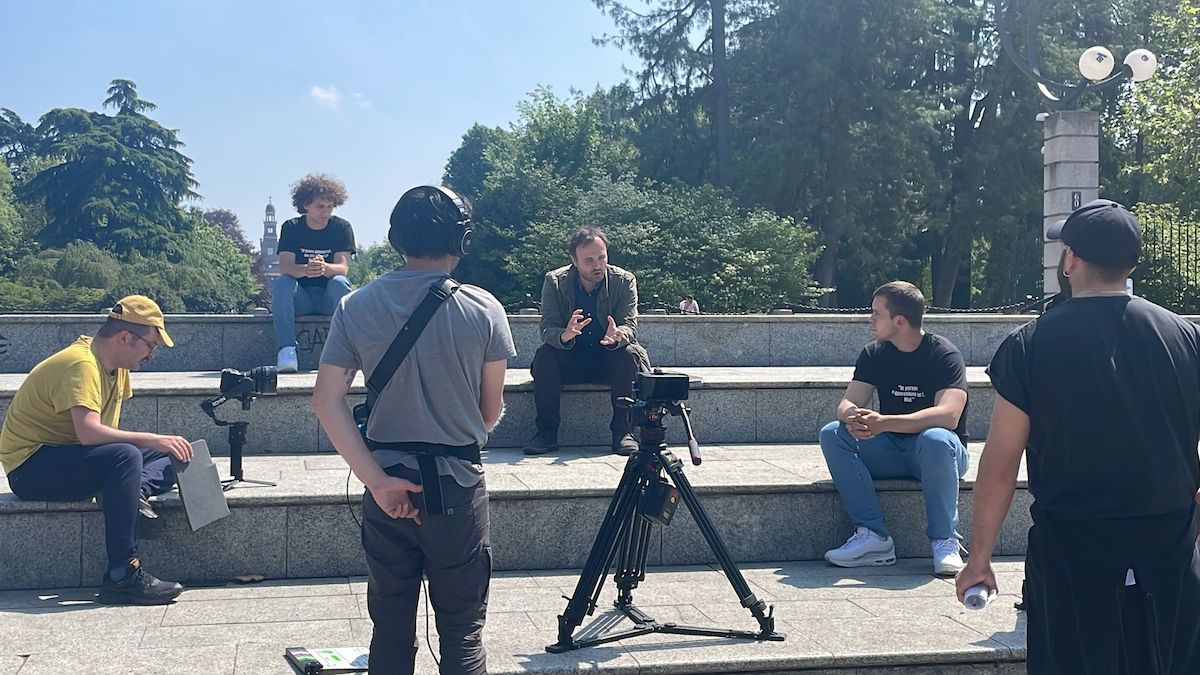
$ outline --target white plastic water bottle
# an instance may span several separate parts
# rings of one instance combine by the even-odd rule
[[[996,591],[990,590],[981,584],[979,584],[968,589],[964,595],[963,604],[968,610],[981,610],[987,607],[996,596]]]

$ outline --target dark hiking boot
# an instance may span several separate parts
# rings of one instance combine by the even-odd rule
[[[639,448],[639,444],[632,433],[627,433],[614,439],[612,445],[612,451],[616,454],[622,456],[628,456]]]
[[[557,435],[557,431],[539,429],[531,439],[527,443],[523,449],[524,454],[529,455],[538,455],[556,451],[558,450]]]
[[[106,571],[98,595],[99,602],[107,604],[157,605],[171,603],[184,589],[178,582],[162,581],[147,572],[142,568],[139,560],[133,559],[127,568],[125,577],[119,581],[113,581]]]

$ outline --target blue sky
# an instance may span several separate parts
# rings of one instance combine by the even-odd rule
[[[615,47],[595,47],[590,39],[612,31],[611,21],[588,0],[352,0],[343,2],[240,0],[2,0],[6,59],[0,65],[0,103],[32,123],[55,106],[99,109],[111,78],[135,80],[142,97],[160,106],[151,116],[180,133],[204,198],[198,206],[235,210],[250,239],[257,241],[268,196],[272,196],[281,220],[293,215],[288,186],[305,173],[325,171],[345,181],[351,198],[337,213],[353,222],[360,243],[383,241],[392,204],[405,188],[439,180],[447,158],[473,123],[505,127],[516,118],[516,104],[540,84],[565,97],[572,87],[588,91],[626,80],[622,67],[637,68],[637,59]]]

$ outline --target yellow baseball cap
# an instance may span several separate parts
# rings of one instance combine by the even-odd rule
[[[159,306],[151,299],[142,295],[131,295],[121,299],[115,304],[108,314],[109,318],[121,320],[126,322],[155,328],[159,333],[162,343],[168,347],[174,347],[173,341],[165,330],[164,316]]]

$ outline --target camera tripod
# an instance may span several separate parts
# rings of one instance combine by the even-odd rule
[[[700,464],[699,449],[691,429],[687,408],[678,402],[633,402],[627,400],[641,429],[639,449],[631,454],[574,592],[558,622],[558,641],[546,647],[549,653],[559,653],[653,633],[659,633],[775,641],[784,641],[785,635],[775,631],[773,609],[757,598],[736,566],[682,470],[682,462],[667,449],[662,418],[668,413],[682,417],[687,431],[693,464]],[[686,626],[656,620],[633,605],[632,591],[645,579],[647,556],[653,522],[668,525],[681,496],[741,602],[759,622],[759,632],[729,629]],[[597,637],[576,638],[572,635],[586,616],[594,613],[606,575],[613,569],[618,592],[614,607],[634,623],[634,628]],[[673,487],[662,477],[663,471],[670,477]]]
[[[228,428],[228,440],[230,448],[230,472],[232,477],[221,481],[223,491],[227,491],[243,483],[264,486],[277,486],[275,482],[248,479],[244,478],[243,469],[244,446],[247,438],[248,421],[229,421],[219,419],[215,413],[215,408],[231,399],[224,396],[219,396],[215,398],[203,401],[200,406],[216,425]],[[248,411],[250,402],[253,397],[241,399],[243,409]]]

